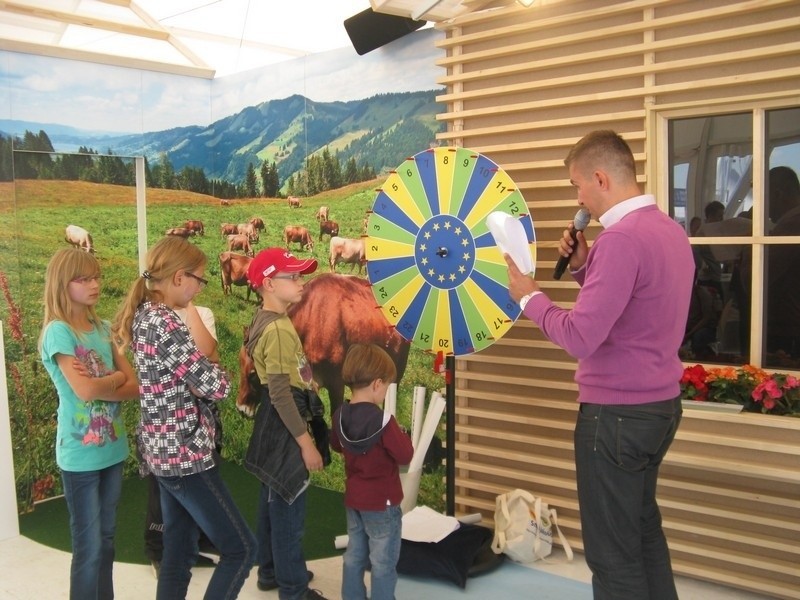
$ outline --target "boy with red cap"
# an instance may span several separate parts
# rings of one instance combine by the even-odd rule
[[[299,337],[287,314],[288,306],[301,300],[304,284],[302,276],[316,271],[316,259],[299,259],[283,248],[268,248],[258,253],[251,262],[248,271],[249,285],[260,294],[262,301],[251,322],[246,350],[253,360],[260,383],[260,402],[255,417],[254,428],[245,459],[245,467],[257,476],[261,483],[256,533],[259,545],[257,586],[262,591],[277,589],[281,600],[324,599],[321,593],[307,586],[314,574],[307,570],[302,548],[309,471],[323,469],[323,460],[306,425],[310,418],[308,400],[312,382],[312,373]]]

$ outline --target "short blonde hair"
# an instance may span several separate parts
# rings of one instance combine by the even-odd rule
[[[369,386],[373,381],[380,379],[388,384],[394,382],[397,374],[396,367],[392,359],[385,350],[375,344],[352,344],[348,350],[342,368],[342,377],[345,384],[352,390]]]
[[[636,168],[634,156],[629,146],[621,136],[612,130],[595,130],[586,135],[574,145],[563,162],[568,168],[572,166],[580,172],[587,174],[597,169],[607,170],[620,181],[636,181]]]

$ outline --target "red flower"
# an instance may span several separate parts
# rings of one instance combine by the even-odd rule
[[[707,395],[708,389],[706,382],[707,373],[705,369],[702,365],[698,364],[685,369],[680,381],[682,392],[693,400],[705,400]]]

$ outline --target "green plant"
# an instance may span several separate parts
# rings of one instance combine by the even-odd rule
[[[8,365],[10,384],[10,391],[15,400],[10,406],[10,415],[14,453],[15,484],[19,511],[24,512],[31,510],[35,501],[44,498],[53,486],[42,482],[51,482],[52,478],[45,473],[39,473],[37,468],[40,455],[35,445],[31,440],[35,440],[42,423],[34,412],[34,404],[25,381],[33,379],[35,374],[31,372],[31,362],[28,358],[25,336],[23,330],[23,315],[19,304],[14,300],[7,274],[0,270],[0,285],[6,304],[8,316],[6,323],[10,334],[10,339],[6,345],[7,353]],[[37,481],[39,474],[42,478]]]
[[[706,369],[700,363],[686,368],[680,381],[682,398],[689,400],[728,403],[742,405],[746,411],[780,415],[800,416],[800,380],[792,375],[780,373],[769,373],[764,370],[748,364],[738,367],[723,367]]]

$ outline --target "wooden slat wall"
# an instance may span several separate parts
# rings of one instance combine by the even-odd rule
[[[522,190],[534,219],[538,250],[537,279],[551,298],[564,307],[571,307],[578,289],[568,276],[561,282],[552,281],[556,241],[578,207],[562,161],[570,147],[589,130],[608,127],[621,133],[633,147],[642,187],[655,194],[655,157],[647,155],[666,142],[657,138],[653,114],[660,107],[688,108],[710,113],[723,104],[800,106],[800,4],[797,0],[725,1],[632,0],[615,2],[541,0],[528,10],[515,5],[462,17],[439,27],[448,33],[440,45],[448,55],[439,62],[445,69],[442,119],[448,126],[440,141],[481,151],[503,167]],[[785,598],[800,597],[800,419],[755,415],[720,415],[686,410],[682,427],[662,469],[660,499],[676,572]],[[545,497],[559,512],[561,526],[574,546],[582,549],[571,440],[576,410],[575,361],[544,338],[534,323],[521,319],[505,337],[483,352],[456,361],[457,419],[456,504],[458,513],[480,512],[491,522],[496,494],[520,486]],[[587,232],[590,240],[597,232],[594,224]]]

